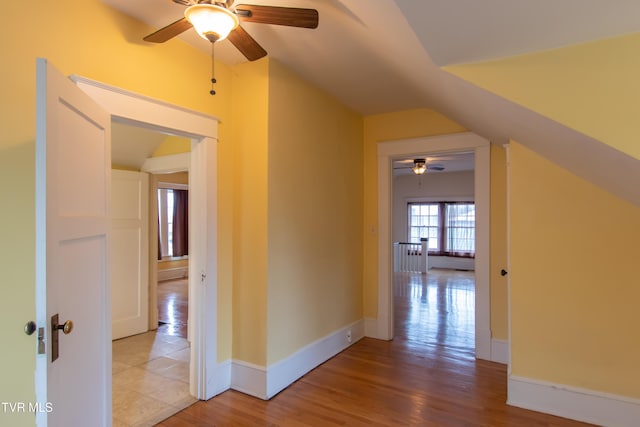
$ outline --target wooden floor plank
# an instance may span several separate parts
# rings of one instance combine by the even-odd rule
[[[473,349],[474,308],[473,297],[473,275],[469,273],[433,271],[426,275],[403,272],[394,279],[395,340],[387,341],[365,338],[310,372],[270,400],[265,401],[231,390],[205,402],[198,402],[158,425],[166,427],[245,426],[439,426],[466,427],[489,426],[564,427],[589,425],[574,421],[513,407],[506,405],[506,365],[475,359]]]

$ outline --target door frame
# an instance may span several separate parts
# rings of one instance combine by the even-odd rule
[[[149,218],[157,218],[159,209],[157,201],[157,193],[159,181],[155,177],[159,175],[183,172],[189,173],[191,157],[191,153],[189,152],[146,159],[140,170],[153,176],[149,181],[154,183],[150,188],[150,199]],[[159,316],[157,304],[158,300],[158,270],[157,266],[150,269],[149,276],[149,325],[158,325],[158,320]],[[157,226],[151,225],[155,232],[150,234],[149,244],[150,262],[156,262],[158,245],[158,238],[160,231]],[[187,341],[191,341],[191,326],[189,324]],[[188,310],[190,305],[189,292],[188,294]],[[193,317],[188,311],[188,319]],[[191,215],[191,208],[188,213]]]
[[[79,76],[73,75],[70,79],[111,115],[111,120],[164,133],[191,138],[192,149],[189,162],[190,184],[190,222],[189,293],[190,297],[189,312],[189,336],[191,340],[190,393],[200,400],[211,398],[223,385],[221,376],[217,374],[217,195],[217,134],[218,118]],[[109,321],[112,314],[108,313]]]
[[[489,260],[490,250],[489,244],[490,164],[490,142],[475,134],[467,132],[456,134],[378,142],[378,298],[377,319],[375,323],[375,337],[388,340],[393,339],[393,312],[392,279],[393,269],[391,232],[392,228],[392,161],[398,157],[474,151],[474,196],[476,209],[475,308],[475,358],[491,360],[490,302]]]

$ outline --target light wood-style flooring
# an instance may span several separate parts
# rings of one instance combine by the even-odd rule
[[[389,342],[365,338],[309,373],[270,400],[264,401],[230,390],[208,401],[200,401],[159,424],[164,427],[249,426],[489,426],[581,426],[585,424],[506,405],[506,365],[474,359],[473,349],[474,311],[473,273],[432,270],[428,274],[400,273],[395,277],[394,290],[395,312],[395,339]]]

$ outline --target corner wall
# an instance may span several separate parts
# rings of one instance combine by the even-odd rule
[[[309,371],[363,336],[362,315],[362,118],[272,59],[266,58],[234,67],[233,135],[234,139],[234,193],[233,348],[232,359],[228,361],[230,387],[266,400]]]
[[[267,365],[272,365],[307,345],[362,318],[362,198],[363,180],[362,157],[362,118],[319,89],[304,81],[273,59],[270,63],[269,98],[269,138],[268,255],[268,310]]]
[[[269,122],[269,58],[241,64],[233,68],[233,163],[235,167],[233,178],[233,294],[232,327],[233,345],[233,358],[258,366],[265,366],[267,362],[267,320],[268,216]]]

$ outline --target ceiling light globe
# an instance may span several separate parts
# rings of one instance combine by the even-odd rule
[[[426,163],[424,159],[415,159],[414,161],[414,165],[412,169],[415,174],[420,175],[424,174],[427,170]]]
[[[219,6],[208,4],[198,4],[188,7],[185,11],[185,17],[194,27],[197,33],[203,38],[213,43],[214,42],[224,40],[229,34],[233,30],[239,25],[239,21],[236,15],[224,8]]]

